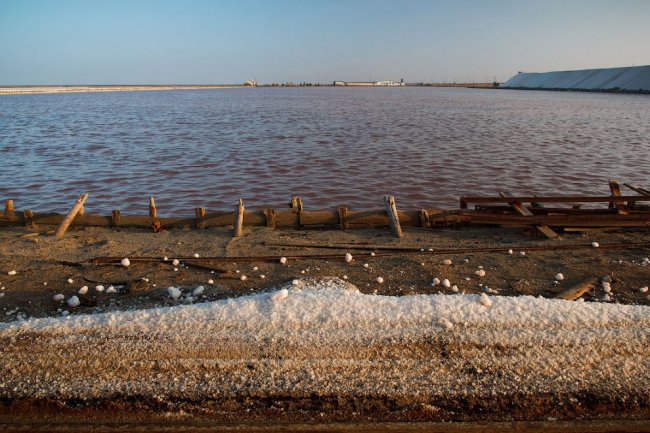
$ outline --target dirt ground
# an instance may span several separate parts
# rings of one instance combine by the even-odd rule
[[[171,230],[155,233],[142,229],[71,228],[61,240],[52,236],[53,227],[41,226],[35,229],[16,227],[0,227],[0,321],[6,322],[22,318],[91,313],[172,305],[178,304],[168,296],[167,287],[206,287],[203,295],[194,302],[204,302],[268,290],[293,279],[328,277],[345,278],[363,292],[400,296],[418,294],[451,293],[455,285],[459,292],[474,293],[489,290],[491,294],[510,296],[529,295],[549,297],[588,278],[610,276],[613,280],[609,296],[600,285],[583,296],[585,301],[650,305],[649,293],[639,289],[650,284],[650,250],[646,248],[608,249],[607,244],[650,242],[650,230],[641,229],[604,233],[563,234],[562,240],[551,240],[519,228],[469,228],[442,230],[407,229],[402,239],[393,238],[389,230],[274,230],[266,228],[247,228],[241,238],[232,238],[232,230],[224,228]],[[371,248],[365,250],[312,248],[270,245],[275,244],[306,244],[357,244],[416,247],[424,252],[389,252]],[[196,253],[201,257],[233,257],[227,261],[220,260],[205,263],[228,272],[222,274],[171,263],[174,258],[191,257]],[[153,262],[133,261],[128,268],[117,264],[93,265],[89,260],[100,256],[160,258]],[[471,248],[498,247],[498,252],[471,252],[440,254],[428,249]],[[81,297],[81,306],[74,308],[52,298],[56,294]],[[276,257],[297,255],[332,255],[333,258],[290,259],[284,265]],[[560,251],[555,246],[588,245],[597,241],[602,247]],[[434,278],[450,280],[450,287],[432,284]],[[271,256],[276,259],[243,260],[234,257]],[[481,265],[486,274],[482,278],[474,274]],[[99,292],[94,288],[99,285],[115,289]],[[85,285],[89,291],[83,297],[77,293]],[[551,248],[543,251],[526,250],[538,246]],[[352,253],[353,261],[345,262],[345,253]],[[554,276],[561,272],[565,279],[558,281]],[[452,265],[442,263],[444,259],[452,260]]]

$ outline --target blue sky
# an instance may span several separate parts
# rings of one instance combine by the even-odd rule
[[[238,83],[253,77],[262,82],[311,81],[404,79],[408,81],[504,81],[518,71],[539,71],[650,64],[650,0],[543,0],[467,0],[447,1],[425,0],[240,0],[236,1],[168,0],[0,0],[0,85],[35,84],[196,83]]]

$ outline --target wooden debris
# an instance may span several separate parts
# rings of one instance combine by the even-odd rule
[[[276,228],[275,212],[273,208],[268,208],[264,210],[264,214],[266,219],[266,226],[270,228]]]
[[[195,208],[195,220],[196,218],[195,224],[196,228],[200,229],[204,229],[205,227],[205,208],[200,207],[196,207],[198,208]]]
[[[67,215],[61,223],[55,233],[55,238],[60,238],[63,236],[88,197],[87,193],[83,193],[77,200],[75,204]]]
[[[394,197],[390,195],[384,196],[384,201],[386,209],[386,212],[388,216],[391,229],[396,237],[401,238],[403,234],[400,224],[398,213],[397,211]]]
[[[617,198],[621,197],[620,185],[618,181],[614,179],[609,179],[609,187],[613,197],[617,197]],[[625,215],[629,214],[624,202],[617,201],[615,202],[610,202],[610,208],[616,208],[619,214]]]
[[[594,288],[599,284],[599,278],[590,278],[554,296],[555,299],[561,299],[566,300],[573,301],[577,299]]]
[[[543,196],[539,197],[533,196],[490,197],[478,196],[462,196],[461,203],[487,204],[496,203],[507,203],[513,200],[521,202],[556,203],[608,203],[613,200],[611,196]],[[650,197],[641,195],[642,196],[622,196],[612,201],[623,203],[630,200],[643,201],[650,201]]]
[[[515,211],[521,215],[527,217],[535,215],[519,201],[513,200],[508,203]],[[558,234],[545,224],[542,223],[538,224],[534,224],[535,228],[549,238],[557,238],[560,236]],[[505,198],[510,198],[513,196],[507,192],[500,192],[499,195]]]
[[[154,219],[157,218],[157,209],[156,209],[154,197],[150,197],[149,202],[149,216]]]
[[[348,211],[347,207],[340,207],[338,208],[339,220],[339,227],[341,230],[345,230],[349,229],[348,212]]]
[[[291,200],[289,207],[295,212],[302,212],[303,210],[303,205],[302,201],[300,197],[294,196]]]
[[[5,211],[4,209],[5,216],[8,216],[14,213],[14,204],[13,200],[9,199],[8,198],[5,202]]]
[[[431,224],[429,218],[429,214],[427,210],[425,209],[420,209],[419,214],[419,218],[421,227],[430,228]]]
[[[646,196],[650,196],[650,190],[641,187],[635,184],[632,184],[624,183],[624,186],[636,192],[641,195]]]
[[[238,206],[237,206],[234,218],[234,237],[241,237],[243,233],[244,212],[245,210],[242,199],[240,197]]]

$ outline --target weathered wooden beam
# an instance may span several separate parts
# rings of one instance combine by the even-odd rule
[[[384,201],[387,215],[389,219],[389,223],[392,231],[395,236],[399,238],[403,237],[403,233],[401,228],[398,214],[394,197],[391,195],[384,196]]]
[[[200,207],[196,207],[198,208],[195,208],[195,222],[196,228],[200,229],[204,229],[205,227],[205,208]]]
[[[4,209],[5,216],[9,216],[9,215],[14,213],[15,211],[14,207],[14,203],[12,199],[7,199],[5,202],[5,211]]]
[[[619,202],[634,201],[650,201],[650,196],[636,195],[638,196],[622,196],[614,199],[610,196],[544,196],[540,197],[530,196],[514,196],[506,198],[502,197],[462,196],[460,199],[467,203],[479,204],[506,203],[511,200],[523,202],[554,203],[607,203],[611,201]]]
[[[513,200],[508,203],[516,212],[525,217],[530,217],[535,215],[519,201]],[[536,229],[549,238],[557,238],[560,236],[558,234],[545,224],[541,223],[534,225]],[[500,192],[499,195],[506,198],[510,198],[513,196],[507,192]]]
[[[554,298],[573,301],[579,298],[583,295],[597,286],[600,281],[596,278],[590,278],[556,295]]]
[[[266,219],[266,226],[270,228],[276,228],[275,212],[273,208],[268,208],[264,210],[264,214]]]
[[[244,209],[243,201],[240,197],[238,205],[235,212],[234,221],[234,237],[241,237],[243,233],[244,215],[245,207]]]
[[[304,210],[302,201],[300,197],[295,196],[291,198],[291,201],[289,207],[295,212],[300,212]]]
[[[54,235],[57,238],[61,238],[65,233],[79,211],[88,197],[87,193],[82,193],[70,211],[67,215],[63,220],[60,225],[57,229]]]
[[[620,185],[618,181],[614,179],[609,179],[609,187],[613,197],[617,197],[617,198],[621,197]],[[612,201],[610,204],[610,208],[616,208],[619,214],[626,215],[628,214],[627,207],[626,209],[625,203],[617,201],[616,202]]]
[[[632,184],[624,183],[624,187],[625,186],[630,189],[639,194],[645,196],[650,196],[650,190],[641,187],[635,184]]]
[[[149,200],[149,216],[152,218],[156,219],[157,217],[157,211],[154,198],[152,195]]]
[[[429,214],[427,210],[425,209],[420,209],[419,214],[420,227],[424,227],[429,228],[431,225],[429,219]]]

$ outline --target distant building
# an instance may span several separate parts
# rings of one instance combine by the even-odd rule
[[[405,84],[403,79],[398,82],[390,80],[382,81],[355,82],[341,81],[334,81],[334,86],[353,86],[360,87],[383,86],[404,86]]]
[[[258,84],[257,81],[253,80],[247,80],[244,82],[244,86],[249,87],[257,87]]]

